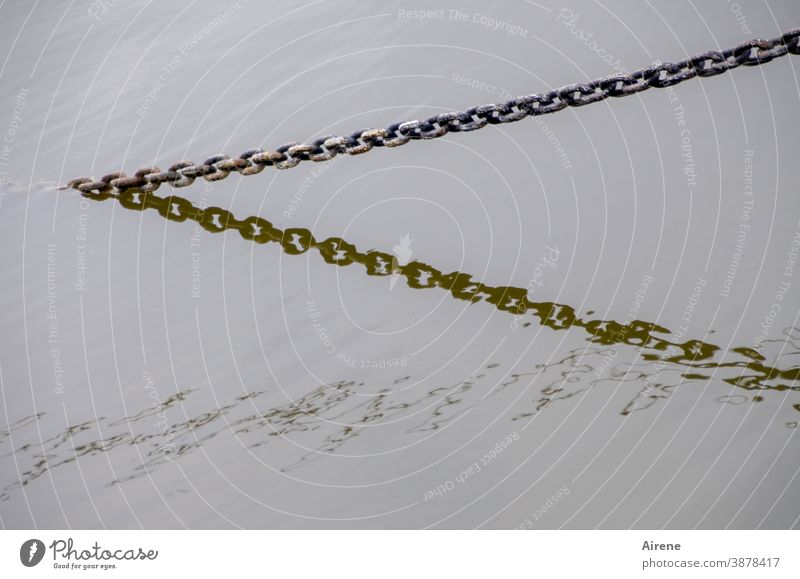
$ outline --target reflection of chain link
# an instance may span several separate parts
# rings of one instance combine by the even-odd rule
[[[175,196],[163,198],[139,189],[128,189],[121,192],[82,193],[85,198],[101,201],[114,198],[126,209],[141,211],[151,208],[168,220],[179,222],[194,221],[206,230],[215,233],[235,228],[244,239],[263,244],[277,242],[288,255],[299,255],[315,249],[327,263],[342,266],[358,263],[365,267],[369,276],[399,275],[405,278],[408,286],[414,289],[439,288],[446,290],[455,298],[473,303],[484,300],[503,312],[521,315],[531,312],[542,325],[554,329],[582,328],[589,334],[592,342],[606,345],[625,344],[641,347],[643,360],[678,364],[699,369],[741,368],[756,373],[725,378],[726,382],[747,389],[763,389],[765,380],[788,380],[792,385],[775,385],[772,389],[800,391],[800,385],[793,385],[800,377],[800,367],[781,369],[763,365],[765,358],[751,348],[734,348],[729,351],[745,359],[731,362],[712,361],[721,348],[697,339],[675,344],[670,338],[671,331],[653,323],[637,320],[624,324],[611,320],[592,320],[580,318],[571,306],[550,302],[534,302],[529,299],[527,289],[508,286],[490,286],[474,280],[470,274],[460,272],[444,273],[423,262],[413,261],[402,266],[394,255],[374,250],[362,252],[339,236],[317,241],[310,230],[303,228],[278,229],[269,221],[255,215],[239,220],[230,211],[217,207],[199,208],[186,199]]]
[[[260,173],[267,165],[283,169],[291,168],[306,160],[318,162],[330,160],[339,154],[356,155],[369,151],[374,147],[397,147],[413,140],[439,138],[451,132],[468,132],[493,124],[516,122],[526,117],[554,113],[569,106],[576,107],[601,101],[609,97],[623,97],[655,87],[665,88],[695,77],[715,76],[742,65],[749,66],[760,65],[787,54],[800,54],[800,29],[794,29],[773,40],[752,40],[723,51],[709,51],[675,63],[658,63],[630,74],[621,73],[586,83],[573,84],[546,93],[521,96],[502,103],[477,106],[461,112],[452,112],[436,115],[425,120],[414,120],[393,124],[384,129],[367,129],[355,132],[348,137],[336,136],[321,137],[307,144],[287,143],[274,150],[249,149],[233,160],[226,155],[215,155],[198,164],[188,161],[177,162],[163,172],[157,167],[141,168],[131,178],[120,172],[111,173],[98,180],[85,177],[71,180],[65,188],[74,188],[82,192],[118,190],[134,187],[153,192],[164,182],[178,188],[188,186],[199,176],[210,182],[223,179],[235,170],[245,176]]]

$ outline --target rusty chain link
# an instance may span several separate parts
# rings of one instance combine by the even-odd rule
[[[306,144],[291,142],[272,150],[250,149],[235,158],[222,154],[210,157],[200,164],[185,160],[174,164],[164,171],[157,167],[140,168],[132,177],[120,172],[109,173],[98,180],[86,177],[71,180],[62,189],[72,188],[82,192],[123,191],[131,187],[153,192],[165,182],[176,188],[189,186],[199,176],[210,182],[225,179],[233,170],[245,176],[259,173],[269,165],[281,170],[295,167],[302,161],[326,162],[340,154],[359,155],[377,147],[396,147],[414,140],[436,139],[452,132],[467,132],[483,128],[488,124],[500,124],[516,122],[527,117],[553,113],[568,107],[578,107],[604,100],[609,97],[625,97],[654,87],[665,88],[695,77],[716,76],[736,67],[760,65],[787,54],[800,54],[800,27],[771,40],[751,40],[724,51],[710,51],[673,63],[658,63],[630,74],[617,74],[589,82],[570,85],[546,93],[521,96],[499,104],[487,104],[470,108],[465,111],[440,114],[426,119],[395,123],[383,129],[364,129],[347,136],[325,136]]]

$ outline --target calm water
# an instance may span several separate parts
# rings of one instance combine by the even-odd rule
[[[460,2],[458,7],[403,3],[314,2],[268,6],[243,0],[235,3],[74,2],[68,6],[8,1],[1,6],[0,237],[3,246],[0,450],[0,523],[3,527],[494,528],[796,528],[800,526],[800,280],[800,168],[796,161],[800,88],[795,57],[709,79],[505,126],[353,157],[173,190],[90,196],[54,189],[72,178],[227,153],[338,134],[538,91],[780,32],[800,24],[800,6],[791,1],[749,6],[676,2],[657,11],[640,3]],[[180,215],[189,206],[231,211],[225,222]]]

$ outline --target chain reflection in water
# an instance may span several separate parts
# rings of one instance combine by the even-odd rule
[[[137,446],[139,450],[131,459],[115,468],[116,479],[108,482],[110,487],[148,474],[199,449],[218,436],[235,436],[241,444],[253,452],[272,444],[283,444],[283,449],[296,448],[300,454],[278,468],[284,472],[294,470],[337,452],[355,438],[369,433],[370,427],[404,422],[403,431],[406,437],[421,439],[443,428],[481,403],[487,390],[492,390],[490,396],[497,396],[507,389],[527,388],[536,383],[538,391],[530,409],[510,417],[512,421],[527,418],[555,404],[570,400],[598,386],[612,387],[621,381],[640,385],[640,389],[621,410],[622,415],[647,410],[660,400],[666,399],[674,389],[706,378],[702,376],[686,374],[680,366],[660,371],[655,386],[646,383],[653,370],[649,365],[623,362],[612,366],[607,376],[595,378],[594,368],[607,354],[609,347],[589,345],[572,350],[556,362],[535,365],[530,371],[505,374],[495,362],[473,375],[455,383],[439,385],[421,393],[399,387],[413,378],[406,376],[380,385],[370,397],[363,396],[366,383],[348,380],[319,385],[298,399],[277,405],[266,400],[277,388],[258,390],[212,407],[189,419],[185,419],[186,407],[183,402],[197,390],[183,389],[157,405],[150,406],[120,420],[101,418],[71,426],[59,434],[43,440],[39,438],[37,424],[45,413],[28,417],[0,430],[0,449],[12,441],[28,440],[0,457],[0,461],[13,459],[19,467],[18,479],[0,487],[0,501],[8,501],[14,492],[54,469],[108,453],[125,446]],[[786,339],[774,340],[772,345],[788,357],[800,355],[800,345],[792,340],[800,333],[797,328],[786,328]],[[741,395],[727,395],[716,398],[718,404],[744,403],[749,398]],[[153,427],[153,418],[171,414],[167,428]],[[167,443],[173,451],[167,457],[162,450]],[[751,398],[755,403],[763,398],[757,395]],[[97,439],[97,432],[104,432],[104,438]],[[793,408],[800,412],[800,403]],[[120,462],[127,454],[120,453]]]
[[[382,386],[372,397],[360,396],[365,383],[347,380],[321,385],[293,402],[255,411],[255,401],[273,390],[259,390],[212,408],[189,420],[174,420],[164,427],[153,430],[153,417],[162,416],[194,391],[185,388],[162,402],[116,422],[103,418],[71,426],[61,433],[43,441],[25,429],[39,422],[44,413],[19,420],[0,431],[0,449],[13,440],[31,440],[0,456],[19,463],[18,480],[2,486],[0,501],[9,500],[11,493],[53,469],[75,462],[79,457],[98,456],[125,445],[140,446],[140,458],[131,459],[127,470],[121,468],[111,485],[142,476],[194,451],[219,434],[232,434],[253,450],[281,437],[310,436],[301,455],[281,468],[289,471],[334,453],[369,427],[429,409],[404,430],[408,436],[426,436],[476,406],[483,397],[474,395],[491,388],[493,397],[508,388],[521,388],[536,383],[538,392],[531,409],[511,417],[515,420],[529,417],[556,402],[568,400],[598,386],[624,381],[640,385],[640,389],[621,411],[622,415],[644,410],[670,395],[676,387],[711,379],[710,372],[726,371],[722,379],[732,386],[753,391],[752,401],[760,401],[765,391],[800,391],[796,383],[800,367],[774,368],[780,360],[795,361],[800,353],[800,329],[784,329],[785,338],[764,341],[765,351],[776,350],[772,365],[765,365],[766,356],[750,348],[734,348],[720,355],[720,347],[693,339],[677,345],[669,329],[636,319],[626,324],[605,320],[580,319],[571,306],[549,302],[531,302],[526,288],[488,286],[461,272],[443,273],[417,260],[401,265],[394,255],[375,251],[361,252],[338,236],[317,242],[309,230],[296,228],[280,230],[259,216],[238,220],[228,211],[214,207],[203,209],[180,197],[160,198],[151,193],[131,190],[121,193],[83,194],[96,201],[114,199],[127,209],[142,211],[151,208],[170,221],[194,221],[210,233],[236,229],[243,238],[262,244],[276,242],[287,254],[298,255],[315,248],[326,262],[342,266],[359,263],[370,276],[400,276],[411,289],[440,288],[454,297],[473,303],[484,301],[511,315],[531,315],[553,330],[576,328],[587,333],[588,345],[571,351],[558,362],[534,365],[532,371],[512,373],[500,380],[489,375],[499,365],[490,363],[484,371],[453,384],[440,385],[418,395],[396,388],[410,376]],[[623,351],[631,358],[640,353],[640,361],[623,362]],[[167,457],[162,450],[167,440],[173,452]],[[635,347],[624,349],[614,347],[619,343]],[[96,432],[105,432],[105,437],[97,440]],[[605,363],[603,373],[595,370]]]
[[[358,263],[364,267],[368,276],[402,276],[411,289],[440,288],[450,293],[451,297],[473,303],[484,301],[501,311],[518,316],[530,313],[542,325],[555,330],[579,328],[587,333],[590,342],[606,346],[624,344],[639,347],[643,361],[674,365],[701,371],[725,371],[721,378],[729,384],[747,389],[759,389],[800,391],[795,383],[800,376],[800,365],[783,369],[765,364],[766,358],[754,349],[746,347],[732,348],[721,356],[719,346],[698,340],[677,341],[670,330],[657,324],[636,319],[624,324],[613,320],[581,319],[571,306],[545,301],[530,301],[528,289],[508,286],[490,286],[472,279],[470,274],[459,272],[444,273],[425,263],[414,260],[402,265],[394,255],[374,250],[363,252],[340,237],[330,237],[321,241],[316,240],[310,230],[302,228],[279,229],[264,218],[251,216],[239,221],[230,211],[218,207],[198,208],[187,199],[176,196],[162,197],[135,188],[120,192],[82,193],[84,197],[99,201],[113,199],[126,209],[142,211],[153,208],[164,218],[175,222],[194,221],[207,231],[217,233],[231,229],[237,230],[243,238],[261,244],[278,243],[286,254],[299,255],[315,249],[327,263],[342,266]],[[689,377],[708,377],[691,371]]]

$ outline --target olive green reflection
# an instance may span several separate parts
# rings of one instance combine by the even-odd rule
[[[370,276],[398,275],[404,277],[408,286],[414,289],[439,288],[449,292],[454,298],[474,303],[484,301],[505,312],[519,316],[530,315],[538,320],[541,325],[557,330],[580,328],[586,332],[591,343],[606,345],[624,344],[639,347],[644,360],[684,366],[693,370],[684,375],[688,379],[710,378],[701,371],[728,370],[722,380],[737,387],[754,390],[800,391],[800,387],[795,383],[800,375],[800,367],[778,368],[766,364],[766,359],[755,349],[744,347],[731,348],[722,356],[720,347],[700,340],[678,341],[669,329],[651,322],[635,320],[625,324],[612,320],[580,318],[572,306],[550,302],[532,302],[525,288],[502,286],[494,287],[472,279],[470,274],[459,272],[444,273],[425,263],[416,260],[402,266],[392,254],[371,250],[363,253],[340,237],[331,237],[321,241],[316,240],[310,230],[302,228],[279,229],[261,217],[253,216],[240,220],[227,210],[216,207],[201,208],[178,196],[162,197],[136,189],[119,192],[82,193],[85,198],[99,201],[115,199],[126,209],[141,211],[153,209],[172,222],[194,221],[208,231],[216,233],[232,229],[237,230],[243,238],[258,243],[277,243],[289,255],[299,255],[315,248],[326,262],[340,266],[356,263],[362,265]]]

